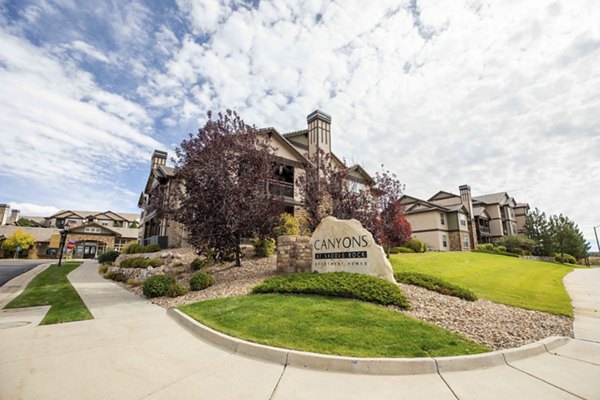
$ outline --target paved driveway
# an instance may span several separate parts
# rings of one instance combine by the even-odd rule
[[[38,265],[46,263],[52,260],[14,260],[0,259],[0,286],[2,286],[7,282],[17,276],[33,268]]]
[[[56,325],[36,326],[47,311],[48,307],[18,311],[0,311],[0,324],[10,328],[0,330],[0,399],[259,399],[263,400],[320,399],[600,399],[600,344],[587,340],[574,340],[563,346],[533,357],[515,360],[494,367],[468,371],[452,371],[419,375],[389,376],[351,374],[313,370],[282,365],[245,357],[223,350],[195,337],[167,316],[166,311],[98,276],[96,263],[88,262],[68,276],[95,318],[91,320]],[[584,280],[594,283],[591,289],[600,293],[600,269],[597,274],[587,274]]]

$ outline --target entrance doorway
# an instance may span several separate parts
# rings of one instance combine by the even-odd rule
[[[103,253],[106,249],[106,245],[104,242],[94,241],[80,241],[76,243],[74,257],[76,258],[91,259],[95,259],[99,254]]]

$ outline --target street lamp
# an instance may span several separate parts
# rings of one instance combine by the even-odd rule
[[[66,239],[69,232],[69,225],[68,223],[63,226],[65,227],[59,231],[60,235],[60,249],[58,266],[60,267],[61,265],[63,255],[63,251],[66,243]]]
[[[593,227],[594,231],[597,244],[598,251],[600,254],[600,243],[598,238],[598,234],[597,233],[596,228],[600,227],[600,225]]]

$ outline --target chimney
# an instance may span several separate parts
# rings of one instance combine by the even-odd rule
[[[307,116],[309,149],[308,152],[309,156],[316,154],[320,148],[325,154],[331,154],[331,116],[319,110],[315,110]]]
[[[9,205],[5,204],[0,204],[0,226],[5,225],[6,225],[8,217],[8,213],[10,208]]]
[[[162,151],[158,150],[155,150],[152,156],[151,162],[152,168],[153,168],[160,165],[166,165],[167,156],[167,152]]]
[[[20,210],[14,209],[12,210],[7,222],[7,225],[12,225],[18,221],[19,219]]]
[[[464,205],[468,212],[469,230],[471,242],[474,249],[477,244],[477,234],[475,222],[473,209],[473,205],[470,186],[466,185],[460,185],[459,188],[461,200],[462,204]]]

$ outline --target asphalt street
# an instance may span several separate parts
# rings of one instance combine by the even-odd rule
[[[19,275],[33,268],[38,265],[43,264],[48,262],[48,260],[12,260],[0,259],[0,286],[3,286],[7,282]]]

